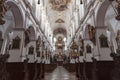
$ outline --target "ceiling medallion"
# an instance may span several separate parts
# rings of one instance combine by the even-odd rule
[[[64,20],[60,19],[58,19],[54,22],[57,23],[64,23]]]
[[[50,0],[50,2],[52,5],[52,9],[59,11],[63,11],[67,9],[68,7],[69,2],[70,4],[70,0]]]

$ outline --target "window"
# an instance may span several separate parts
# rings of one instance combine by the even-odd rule
[[[12,49],[19,49],[20,47],[20,43],[21,39],[17,36],[17,38],[16,36],[14,40],[13,38],[13,44]]]
[[[86,51],[87,53],[91,53],[92,51],[91,50],[91,46],[88,44],[86,47]]]
[[[32,55],[33,53],[34,55],[34,47],[32,45],[30,48],[29,46],[29,50],[28,54]]]
[[[108,47],[108,43],[107,38],[106,36],[102,34],[99,38],[100,40],[100,47],[105,48],[103,47]]]

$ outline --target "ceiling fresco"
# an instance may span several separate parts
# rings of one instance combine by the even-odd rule
[[[56,34],[54,35],[58,34],[62,34],[66,35],[67,33],[66,29],[60,28],[58,28],[54,30],[53,34]]]
[[[63,11],[67,9],[68,8],[68,4],[69,4],[71,0],[49,0],[49,1],[51,4],[52,9],[58,11]]]

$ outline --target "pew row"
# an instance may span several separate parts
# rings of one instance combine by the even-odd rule
[[[63,65],[68,71],[72,73],[73,72],[77,73],[76,74],[76,78],[77,76],[79,80],[112,80],[112,75],[111,74],[114,67],[114,62],[112,61],[97,61],[96,65],[95,67],[93,62],[78,63],[74,64],[72,64],[68,63]]]

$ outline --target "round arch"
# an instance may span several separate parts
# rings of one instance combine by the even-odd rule
[[[105,0],[100,7],[97,13],[96,20],[96,27],[99,27],[106,26],[105,23],[105,16],[107,12],[107,10],[112,2],[113,1],[107,0]],[[113,29],[111,25],[107,26],[107,27],[111,33],[110,36],[110,42],[111,40],[114,45],[114,49],[118,49],[117,48],[117,44],[115,40],[116,36],[116,34],[115,34]],[[115,50],[115,51],[116,51],[117,50]]]
[[[97,13],[96,20],[96,26],[105,26],[105,15],[108,8],[112,1],[110,2],[109,0],[105,0],[100,7]]]
[[[101,6],[100,7],[97,13],[96,20],[96,24],[97,22],[96,27],[98,26],[98,27],[102,26],[106,26],[105,23],[105,16],[107,12],[107,10],[112,2],[113,1],[105,0]],[[111,25],[107,26],[108,28],[112,33],[113,36],[114,32],[114,31]]]
[[[15,23],[15,28],[23,28],[24,26],[24,20],[22,12],[20,8],[21,7],[18,7],[17,3],[16,3],[12,1],[7,1],[6,3],[8,7],[8,10],[11,10],[13,14]]]

